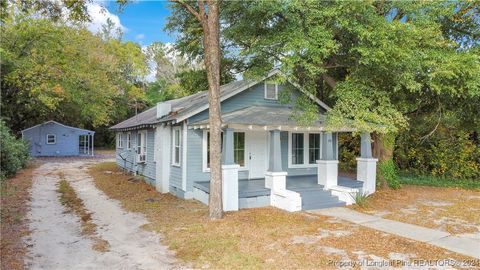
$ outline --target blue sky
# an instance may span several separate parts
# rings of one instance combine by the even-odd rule
[[[137,42],[143,46],[148,45],[155,41],[160,41],[166,43],[175,41],[175,37],[167,34],[163,29],[170,14],[169,7],[168,9],[169,2],[165,1],[138,1],[132,2],[125,6],[122,12],[118,12],[118,6],[114,1],[110,1],[105,5],[109,12],[114,15],[117,15],[124,30],[124,40],[129,40]]]

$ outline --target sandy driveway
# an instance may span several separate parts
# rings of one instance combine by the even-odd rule
[[[47,162],[34,171],[32,191],[31,209],[28,215],[31,233],[27,241],[29,245],[29,257],[27,263],[30,269],[165,269],[180,268],[168,248],[160,243],[162,236],[139,228],[147,222],[142,215],[126,212],[121,207],[118,201],[113,200],[97,189],[87,171],[87,166],[99,162],[99,160],[70,160],[66,162]],[[65,208],[60,204],[57,190],[57,184],[60,180],[59,173],[64,173],[65,178],[75,190],[79,198],[83,200],[85,206],[92,214],[92,220],[97,226],[98,236],[108,242],[110,246],[109,251],[102,253],[92,249],[92,241],[81,234],[81,223],[78,217],[70,213],[65,213]]]

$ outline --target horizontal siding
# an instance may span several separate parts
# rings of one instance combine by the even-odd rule
[[[31,156],[74,156],[79,155],[79,136],[82,135],[88,134],[88,132],[73,128],[66,127],[55,123],[46,123],[23,132],[23,138],[30,143],[29,149]],[[56,144],[47,144],[46,138],[48,134],[54,134],[56,138]]]
[[[116,147],[116,161],[117,165],[133,173],[137,173],[139,175],[144,176],[146,181],[151,185],[155,185],[155,172],[156,168],[155,163],[153,158],[154,152],[154,138],[155,134],[153,129],[147,129],[147,159],[145,164],[135,164],[136,156],[135,150],[137,146],[137,137],[138,131],[131,131],[131,149],[127,149],[127,137],[126,132],[121,132],[121,138],[123,142],[123,148]],[[121,152],[126,158],[125,160],[120,157]]]
[[[170,185],[179,189],[182,189],[182,166],[185,166],[185,164],[182,164],[182,158],[183,152],[182,148],[180,150],[180,166],[175,166],[171,165],[170,168]],[[171,135],[172,140],[172,144],[168,154],[172,155],[173,143],[173,128],[172,131],[172,137]],[[183,137],[183,127],[181,127],[180,131]],[[181,143],[181,148],[185,146],[182,145]]]
[[[285,104],[281,104],[278,100],[269,100],[264,98],[264,84],[265,83],[261,82],[242,92],[237,95],[230,98],[226,100],[221,103],[221,109],[222,113],[226,113],[247,107],[252,106],[289,106]],[[191,123],[202,120],[208,118],[208,109],[190,118],[189,121]],[[298,90],[292,90],[291,95],[293,101],[299,94]],[[279,88],[279,92],[285,91],[289,91],[286,86],[280,85]]]

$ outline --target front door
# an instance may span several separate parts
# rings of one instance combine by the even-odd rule
[[[266,132],[248,131],[246,133],[246,141],[248,149],[247,155],[249,175],[249,179],[264,178],[267,167],[267,145]]]

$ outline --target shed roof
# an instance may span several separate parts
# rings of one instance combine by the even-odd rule
[[[66,128],[74,129],[80,131],[82,131],[88,133],[95,133],[95,131],[84,129],[79,128],[70,126],[60,123],[56,121],[51,120],[40,124],[38,124],[29,128],[27,128],[21,131],[22,133],[28,130],[33,129],[37,127],[51,123],[56,124],[62,126]]]

